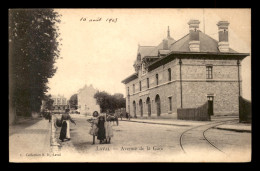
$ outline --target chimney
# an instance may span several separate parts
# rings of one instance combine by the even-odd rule
[[[190,33],[190,37],[189,48],[191,52],[200,52],[200,47],[199,32],[199,27],[200,21],[198,20],[191,20],[188,22]]]
[[[229,52],[228,34],[228,30],[229,22],[227,21],[219,21],[217,24],[218,27],[219,39],[218,47],[220,52]]]
[[[165,39],[163,41],[163,50],[168,50],[168,41],[169,40]]]

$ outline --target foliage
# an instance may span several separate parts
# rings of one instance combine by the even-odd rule
[[[57,24],[61,21],[59,19],[60,15],[52,9],[13,9],[9,11],[9,61],[10,99],[12,104],[17,108],[17,115],[31,116],[31,112],[39,112],[42,101],[48,89],[47,82],[48,84],[48,78],[52,78],[56,71],[54,64],[57,58],[58,60],[60,50],[58,49],[59,43],[58,38],[59,36]]]
[[[72,108],[77,109],[78,103],[78,99],[77,94],[75,94],[71,96],[69,100],[70,108]]]
[[[45,95],[44,98],[45,103],[44,108],[44,109],[53,110],[53,105],[54,101],[51,97],[51,95]]]
[[[113,112],[117,109],[121,108],[125,108],[125,99],[123,95],[124,94],[119,93],[113,94],[115,95],[110,95],[110,94],[104,91],[100,92],[98,91],[94,96],[95,99],[96,97],[97,102],[100,106],[101,110],[101,112],[107,112],[105,111],[109,110]]]

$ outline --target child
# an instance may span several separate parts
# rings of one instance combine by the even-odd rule
[[[93,134],[93,141],[92,145],[95,144],[95,136],[97,136],[98,130],[97,123],[98,125],[98,119],[97,119],[99,114],[97,114],[99,113],[95,111],[93,114],[93,117],[92,118],[87,120],[87,121],[91,123],[91,128],[89,132],[92,136]]]
[[[106,143],[109,143],[110,144],[111,139],[113,136],[113,130],[111,124],[111,122],[107,121],[105,123],[105,127],[106,139]]]

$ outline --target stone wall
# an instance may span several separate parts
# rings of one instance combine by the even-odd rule
[[[182,74],[182,108],[194,108],[203,105],[207,100],[207,95],[211,95],[215,98],[213,102],[215,115],[238,114],[238,69],[236,60],[217,60],[195,59],[182,59],[182,66],[181,70]],[[155,100],[157,93],[160,97],[161,105],[161,116],[172,118],[176,118],[177,112],[177,108],[181,108],[180,73],[179,59],[176,59],[151,71],[145,75],[142,75],[138,78],[126,84],[126,90],[129,86],[130,102],[130,111],[126,110],[133,116],[133,101],[136,101],[136,112],[137,116],[141,116],[140,112],[139,101],[142,100],[143,108],[143,117],[148,117],[148,108],[146,103],[147,97],[150,97],[151,103],[151,109],[152,117],[157,115],[157,110]],[[206,68],[207,64],[213,66],[213,79],[206,79]],[[171,81],[168,81],[168,68],[171,68],[172,75],[171,77]],[[169,97],[172,97],[172,111],[169,111]],[[159,74],[159,86],[156,85],[156,74]],[[150,87],[147,89],[147,77],[150,81]],[[139,80],[142,84],[142,91],[139,91]],[[133,92],[133,84],[135,84],[135,92]],[[128,99],[126,99],[126,106],[128,106]],[[242,89],[240,89],[240,90],[242,94]]]

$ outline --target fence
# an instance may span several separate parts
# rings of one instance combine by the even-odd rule
[[[184,108],[180,109],[182,108],[177,109],[177,119],[184,120],[188,120],[205,121],[210,121],[211,119],[209,114],[208,113],[208,102],[205,103],[205,104],[197,108]]]
[[[247,122],[251,123],[252,119],[251,120],[252,115],[251,106],[251,102],[245,99],[240,96],[239,99],[239,122]]]

